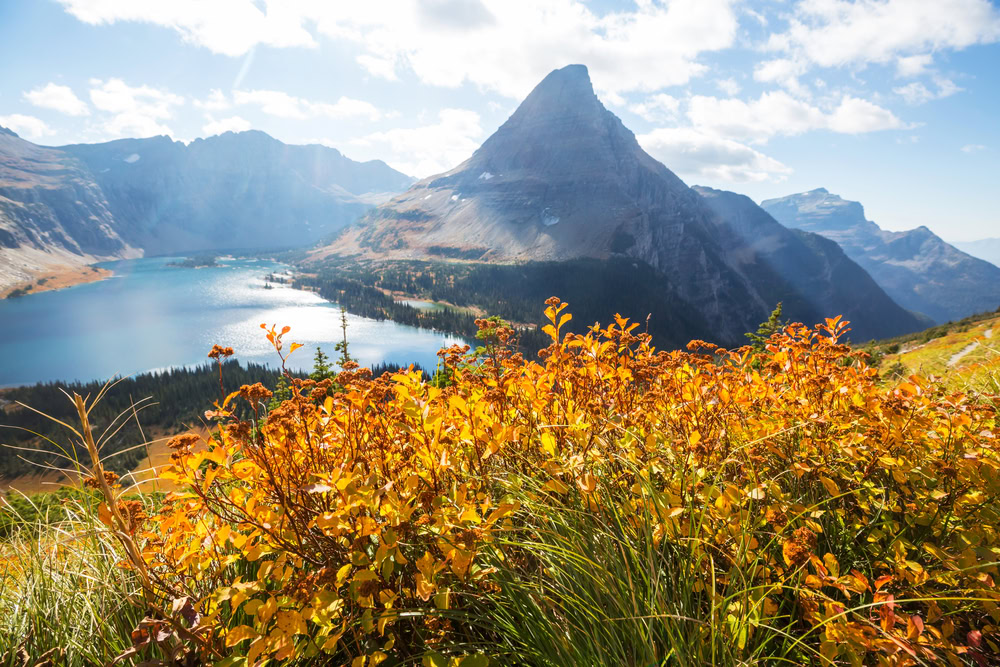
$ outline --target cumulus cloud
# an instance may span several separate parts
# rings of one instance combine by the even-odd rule
[[[120,79],[112,78],[107,80],[90,79],[90,99],[95,108],[108,114],[102,125],[104,132],[112,137],[134,136],[143,137],[158,135],[173,135],[171,129],[162,122],[174,116],[175,108],[184,103],[184,98],[164,90],[144,85],[140,86],[130,86]]]
[[[657,91],[670,85],[682,85],[706,71],[698,56],[733,45],[739,28],[733,0],[673,0],[661,3],[642,0],[631,8],[597,13],[582,0],[398,0],[388,7],[383,3],[301,1],[294,3],[268,3],[263,11],[251,0],[222,0],[210,3],[188,0],[59,0],[72,15],[92,25],[135,20],[174,29],[187,41],[230,56],[243,55],[259,43],[274,47],[315,46],[317,36],[354,43],[361,51],[355,60],[371,75],[394,80],[400,71],[412,71],[423,83],[453,87],[469,82],[512,98],[522,98],[548,71],[572,62],[589,63],[596,87],[605,92]]]
[[[667,94],[660,93],[652,96],[648,98],[643,102],[628,106],[629,110],[635,113],[650,122],[657,122],[671,119],[675,117],[680,105],[680,101],[676,98]]]
[[[914,77],[922,75],[933,62],[933,56],[930,54],[920,54],[911,56],[902,56],[897,58],[897,75],[901,77]]]
[[[298,11],[297,3],[268,2],[264,11],[252,0],[149,0],[58,0],[68,12],[81,21],[93,25],[112,24],[119,21],[150,23],[177,31],[185,41],[207,48],[213,52],[229,56],[241,56],[258,44],[276,47],[312,47],[317,44],[310,32],[303,27],[304,16]]]
[[[49,109],[73,116],[85,116],[89,114],[89,108],[85,102],[77,97],[70,87],[50,82],[44,86],[28,91],[23,94],[24,99],[35,106]]]
[[[18,114],[0,116],[0,125],[12,130],[16,133],[25,138],[36,139],[53,134],[52,130],[44,121],[33,116]]]
[[[351,142],[355,146],[375,149],[387,163],[404,173],[420,178],[447,171],[468,158],[478,147],[484,137],[479,114],[471,110],[448,108],[440,111],[436,123],[410,128],[397,128],[371,134]]]
[[[716,81],[716,85],[721,91],[730,96],[735,96],[741,91],[741,87],[735,78],[730,77],[730,78],[721,79]]]
[[[932,90],[921,82],[912,82],[900,87],[893,88],[893,92],[901,96],[908,104],[915,105],[923,104],[929,101],[950,96],[962,90],[959,86],[949,79],[934,75],[933,80],[936,89]]]
[[[723,99],[706,96],[692,96],[686,114],[694,127],[718,136],[756,143],[763,143],[775,136],[794,136],[813,130],[829,130],[842,133],[854,134],[905,127],[904,123],[889,110],[863,99],[845,95],[833,107],[826,110],[820,107],[796,98],[784,91],[773,91],[762,94],[758,99],[747,101],[733,98]]]
[[[987,146],[980,144],[969,144],[962,147],[960,151],[967,153],[973,153],[985,150]]]
[[[645,150],[682,176],[736,182],[784,181],[791,172],[789,167],[749,146],[736,141],[700,132],[692,128],[661,128],[637,137],[640,144]]]
[[[335,103],[315,102],[290,95],[282,91],[270,90],[237,90],[233,92],[234,102],[238,105],[257,105],[265,114],[292,119],[304,119],[318,117],[326,117],[334,119],[360,118],[374,121],[380,119],[383,115],[375,106],[367,102],[342,96]]]
[[[225,94],[219,89],[212,89],[208,97],[203,100],[194,100],[193,105],[207,111],[217,111],[230,109],[232,104]]]
[[[885,64],[895,61],[902,71],[919,71],[930,63],[928,53],[945,50],[959,50],[977,44],[991,43],[1000,40],[1000,10],[987,0],[878,0],[806,0],[796,5],[785,31],[770,35],[766,49],[784,53],[801,66],[814,65],[824,67],[861,66],[871,63]],[[918,59],[904,60],[914,55]]]
[[[234,116],[218,120],[213,119],[211,115],[206,116],[208,122],[202,127],[202,132],[205,137],[221,134],[228,131],[237,132],[245,131],[251,129],[251,123],[245,119],[239,116]]]

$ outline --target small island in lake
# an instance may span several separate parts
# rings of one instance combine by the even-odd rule
[[[218,266],[216,255],[205,254],[186,258],[180,261],[167,263],[168,266],[187,268],[194,268],[213,267]]]

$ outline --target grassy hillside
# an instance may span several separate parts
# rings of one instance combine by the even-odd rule
[[[962,320],[941,325],[910,335],[878,343],[873,347],[882,355],[881,368],[884,373],[897,377],[917,374],[925,377],[936,376],[952,389],[975,389],[994,378],[1000,369],[1000,311],[976,315]]]

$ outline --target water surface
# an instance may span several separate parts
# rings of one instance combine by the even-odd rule
[[[99,264],[114,271],[114,276],[103,281],[0,301],[0,387],[56,380],[91,380],[158,369],[202,363],[213,343],[232,346],[239,360],[275,365],[281,363],[258,326],[262,323],[293,327],[284,340],[305,344],[289,358],[289,368],[310,370],[317,345],[334,358],[333,345],[341,339],[339,308],[314,294],[278,284],[265,288],[265,275],[289,270],[287,266],[269,261],[251,259],[219,260],[219,266],[193,269],[167,266],[178,258],[150,258]],[[348,337],[351,354],[364,366],[386,362],[404,365],[415,362],[431,370],[436,366],[438,348],[459,341],[452,336],[386,321],[377,321],[348,314]]]

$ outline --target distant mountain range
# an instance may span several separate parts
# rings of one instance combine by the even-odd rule
[[[291,146],[258,131],[225,134],[184,144],[162,136],[50,148],[35,146],[8,130],[0,128],[0,284],[16,278],[19,265],[30,271],[32,264],[81,262],[104,258],[209,250],[286,247],[310,244],[333,233],[379,203],[409,186],[414,180],[379,161],[355,162],[332,148],[317,145]]]
[[[330,256],[378,259],[445,259],[509,263],[539,261],[625,257],[648,265],[661,275],[661,288],[704,318],[718,341],[734,342],[765,319],[778,301],[784,302],[786,316],[812,324],[834,314],[845,314],[854,324],[856,339],[886,336],[922,327],[917,317],[896,305],[861,268],[825,239],[785,229],[749,199],[732,193],[689,188],[672,172],[642,150],[632,133],[596,97],[585,66],[573,65],[550,73],[528,96],[509,119],[469,159],[447,173],[424,179],[344,230],[333,243],[314,252],[314,262]],[[572,301],[572,294],[558,295]]]
[[[955,242],[951,244],[957,248],[972,256],[989,262],[1000,267],[1000,238],[987,238],[979,240],[966,242]]]
[[[761,206],[777,220],[788,227],[816,233],[837,242],[847,255],[867,270],[875,280],[897,303],[910,310],[925,314],[938,323],[959,319],[975,313],[994,310],[1000,307],[1000,267],[965,253],[944,241],[924,226],[902,232],[888,232],[866,218],[861,203],[845,200],[820,188],[812,191],[764,201]]]

